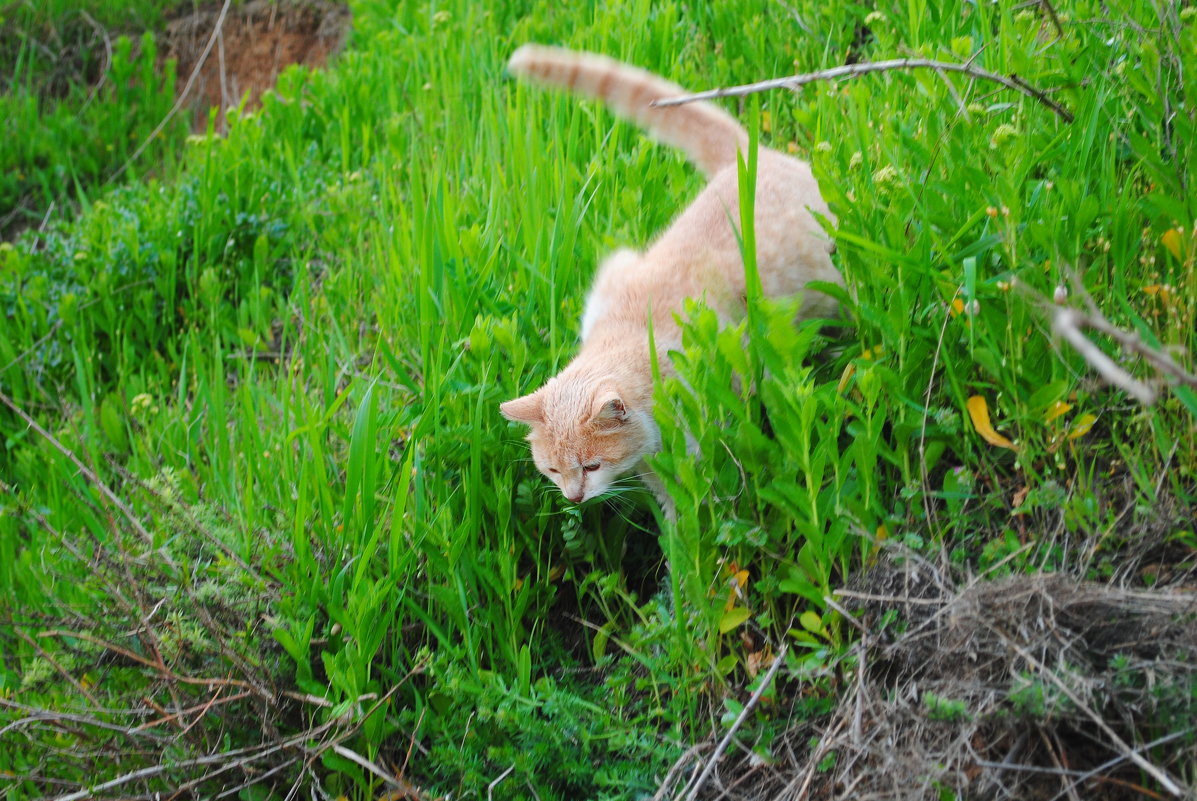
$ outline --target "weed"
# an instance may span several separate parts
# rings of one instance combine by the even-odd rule
[[[182,147],[176,172],[96,190],[112,161],[65,157],[67,141],[99,142],[37,103],[6,115],[46,133],[14,164],[55,192],[75,186],[81,213],[0,247],[0,443],[0,723],[21,735],[0,745],[0,770],[17,775],[15,799],[86,790],[153,765],[177,767],[103,790],[121,797],[179,786],[285,795],[296,782],[361,799],[385,791],[377,770],[454,794],[495,789],[496,797],[620,797],[649,792],[667,762],[745,699],[764,667],[787,645],[777,693],[742,730],[761,760],[778,757],[779,722],[825,716],[840,697],[856,630],[827,598],[899,540],[913,562],[942,554],[957,569],[1019,573],[1051,565],[1119,576],[1150,525],[1169,534],[1155,575],[1191,569],[1197,458],[1193,393],[1165,387],[1159,405],[1143,409],[1092,376],[1082,358],[1052,341],[1047,320],[1026,292],[1050,298],[1075,275],[1110,320],[1192,363],[1197,253],[1192,192],[1193,108],[1193,15],[1160,21],[1150,4],[1054,3],[1062,27],[1018,2],[907,4],[901,14],[802,1],[747,10],[736,4],[632,3],[615,10],[358,1],[352,45],[324,72],[288,69],[257,112],[230,111],[227,136],[199,135]],[[1071,126],[1029,98],[938,74],[884,73],[744,102],[753,135],[810,159],[835,216],[836,259],[848,282],[840,319],[793,324],[793,303],[752,297],[747,320],[724,331],[698,301],[687,310],[683,347],[655,397],[665,446],[653,461],[677,505],[677,522],[660,521],[635,491],[575,509],[544,485],[496,404],[541,383],[569,358],[593,266],[616,245],[648,241],[701,183],[681,160],[586,102],[502,81],[502,64],[517,44],[537,40],[608,53],[699,88],[907,53],[976,63],[1047,89],[1076,116]],[[158,120],[167,81],[149,72],[150,41],[120,51],[126,81],[108,82],[87,113],[122,137]],[[1191,686],[1173,685],[1158,699],[1169,722],[1191,713]],[[1015,703],[1055,709],[1036,681]],[[818,757],[827,772],[844,762],[840,748]],[[84,709],[88,723],[75,728],[59,713]],[[1151,368],[1128,357],[1123,366],[1145,381]],[[753,269],[752,226],[745,226],[744,261]],[[955,693],[934,708],[956,721]],[[227,776],[199,755],[227,756]],[[47,709],[60,724],[28,725]]]

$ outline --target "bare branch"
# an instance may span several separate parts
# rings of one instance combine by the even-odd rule
[[[1197,376],[1187,371],[1167,351],[1147,345],[1139,334],[1124,330],[1115,326],[1101,314],[1091,312],[1080,317],[1083,325],[1108,336],[1117,342],[1126,350],[1142,357],[1147,361],[1159,372],[1189,386],[1197,387]]]
[[[1040,0],[1040,5],[1042,9],[1048,16],[1057,34],[1057,38],[1061,38],[1065,35],[1062,24],[1058,14],[1050,1],[1051,0]]]
[[[1020,287],[1050,315],[1052,330],[1076,349],[1082,357],[1107,383],[1122,389],[1144,405],[1152,405],[1158,397],[1157,389],[1133,377],[1084,334],[1082,329],[1091,329],[1107,336],[1119,344],[1124,351],[1142,357],[1160,375],[1181,384],[1197,387],[1197,376],[1187,370],[1166,350],[1149,345],[1139,334],[1117,327],[1104,316],[1078,277],[1069,271],[1068,275],[1074,291],[1083,304],[1084,309],[1062,306],[1052,303],[1020,283]],[[1061,286],[1057,299],[1063,302],[1067,295]]]
[[[1107,383],[1122,389],[1144,405],[1153,405],[1156,399],[1156,393],[1152,388],[1137,380],[1117,364],[1081,332],[1080,327],[1085,319],[1084,313],[1072,308],[1059,308],[1053,315],[1052,330],[1074,348],[1090,366],[1098,372]]]
[[[221,34],[226,16],[232,4],[232,0],[225,0],[214,26],[210,37],[183,89],[179,94],[173,106],[150,134],[142,142],[130,157],[113,173],[106,179],[106,183],[113,181],[125,172],[150,144],[165,128],[182,107],[188,96],[201,70],[218,38]]]
[[[1118,749],[1123,757],[1129,760],[1154,779],[1170,794],[1176,797],[1183,797],[1188,793],[1166,771],[1147,760],[1138,750],[1130,747],[1109,725],[1104,718],[1083,701],[1068,684],[1059,678],[1056,673],[1003,632],[996,631],[1006,642],[1009,647],[1029,664],[1040,675],[1047,679],[1103,732],[1111,744]]]
[[[833,80],[867,73],[911,69],[931,69],[940,72],[958,72],[973,78],[995,82],[1007,88],[1031,97],[1046,106],[1068,123],[1074,122],[1074,115],[1067,109],[1047,96],[1045,92],[1030,85],[1015,74],[1004,75],[987,71],[972,65],[971,60],[966,63],[947,62],[928,59],[903,58],[872,62],[861,62],[818,71],[726,88],[720,88],[676,97],[654,100],[650,105],[657,107],[665,107],[724,97],[738,97],[779,88],[797,89],[805,84],[826,80]]]
[[[405,793],[405,797],[422,798],[422,795],[412,795],[413,791],[419,792],[412,785],[387,773],[371,761],[348,748],[339,744],[334,744],[331,749],[339,755],[351,761],[365,769],[380,779],[390,787]]]

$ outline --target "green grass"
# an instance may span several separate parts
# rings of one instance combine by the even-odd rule
[[[511,766],[495,798],[621,798],[650,793],[674,757],[749,694],[760,663],[788,646],[787,682],[807,681],[803,698],[781,698],[752,725],[761,752],[790,712],[813,715],[835,701],[834,665],[853,635],[823,597],[874,559],[883,538],[982,569],[1015,552],[1005,569],[1074,565],[1077,544],[1093,544],[1083,569],[1108,571],[1145,520],[1168,527],[1191,562],[1195,395],[1178,389],[1147,410],[1099,384],[1076,354],[1052,343],[1047,318],[1014,283],[1047,296],[1074,271],[1113,322],[1191,354],[1197,293],[1192,119],[1165,111],[1197,102],[1178,74],[1196,68],[1197,19],[1178,19],[1175,40],[1140,3],[1105,21],[1099,2],[1058,3],[1065,35],[1016,2],[832,8],[805,0],[748,14],[737,4],[630,3],[618,9],[355,2],[353,45],[324,73],[288,70],[259,113],[236,115],[227,137],[191,141],[172,180],[133,182],[89,199],[77,219],[0,248],[0,390],[45,430],[0,407],[0,723],[0,763],[18,799],[94,787],[166,758],[173,770],[96,793],[107,798],[200,782],[202,796],[245,783],[244,798],[284,796],[293,782],[318,782],[331,796],[376,797],[385,787],[332,743],[444,793],[480,795]],[[533,469],[520,429],[499,417],[496,404],[541,384],[572,356],[585,290],[602,254],[660,231],[702,183],[682,160],[590,103],[503,80],[505,57],[526,40],[606,52],[698,89],[906,53],[960,60],[981,49],[977,64],[1050,89],[1077,117],[1071,126],[1026,96],[952,79],[968,113],[935,73],[891,73],[759,98],[761,141],[810,157],[838,220],[836,258],[848,280],[845,322],[823,331],[790,325],[786,304],[756,303],[743,330],[720,331],[696,308],[678,372],[657,394],[666,447],[656,459],[677,502],[678,522],[661,527],[646,498],[572,509]],[[1017,450],[987,444],[966,411],[976,395]],[[214,777],[202,755],[257,760]],[[309,749],[253,750],[292,737]],[[33,722],[38,708],[77,718]],[[1161,238],[1179,228],[1177,257]]]
[[[6,238],[50,219],[70,219],[75,209],[117,179],[169,174],[187,126],[184,117],[176,117],[157,131],[174,102],[174,61],[158,62],[158,47],[151,31],[161,24],[164,12],[177,3],[170,0],[134,0],[119,3],[18,0],[0,6],[0,135],[7,144],[0,155],[0,236]]]

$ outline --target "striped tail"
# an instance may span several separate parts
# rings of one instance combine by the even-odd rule
[[[602,100],[616,114],[639,124],[657,139],[679,148],[706,174],[711,175],[736,162],[737,148],[746,149],[748,139],[745,129],[733,118],[717,106],[704,102],[657,109],[649,105],[652,100],[685,94],[682,88],[646,71],[597,55],[538,45],[524,45],[515,52],[508,63],[508,70],[514,75]]]

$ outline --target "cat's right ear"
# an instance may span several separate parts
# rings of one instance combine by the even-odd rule
[[[505,402],[500,405],[500,413],[509,420],[529,424],[543,423],[543,402],[538,391],[528,395]]]

